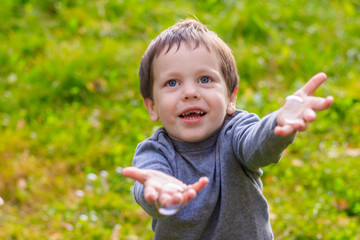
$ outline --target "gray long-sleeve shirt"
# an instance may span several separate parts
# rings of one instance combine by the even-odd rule
[[[171,139],[163,128],[156,131],[153,136],[138,145],[133,161],[133,165],[140,168],[158,170],[175,177],[187,184],[191,184],[197,181],[201,176],[207,176],[210,181],[198,194],[196,198],[192,200],[173,216],[165,217],[160,215],[152,204],[147,203],[144,198],[144,187],[139,183],[135,182],[134,195],[136,200],[153,219],[154,239],[169,240],[184,239],[188,240],[227,239],[274,239],[270,224],[268,203],[262,193],[262,183],[260,179],[262,172],[260,168],[279,161],[285,148],[292,142],[295,134],[288,137],[281,137],[274,134],[273,130],[276,125],[276,111],[260,120],[256,115],[243,111],[237,110],[233,116],[227,116],[220,131],[204,141],[197,143],[190,143],[178,142]]]

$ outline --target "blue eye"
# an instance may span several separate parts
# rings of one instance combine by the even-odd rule
[[[172,87],[178,86],[176,85],[178,84],[176,80],[170,80],[167,82],[167,86]]]
[[[200,83],[206,84],[207,83],[211,82],[211,79],[208,77],[204,76],[200,78]]]

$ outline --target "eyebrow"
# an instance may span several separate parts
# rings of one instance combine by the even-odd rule
[[[196,69],[196,73],[200,73],[199,74],[203,72],[211,74],[214,74],[222,76],[222,74],[221,69],[215,69],[212,67],[201,67],[198,69]]]

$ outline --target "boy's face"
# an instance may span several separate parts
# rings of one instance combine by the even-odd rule
[[[226,84],[220,66],[217,56],[214,51],[210,52],[207,48],[201,45],[195,49],[183,42],[177,51],[177,46],[173,46],[166,54],[164,50],[159,56],[154,58],[152,67],[154,80],[153,85],[153,100],[146,98],[144,102],[152,121],[160,120],[170,137],[177,141],[196,142],[202,141],[209,137],[221,128],[226,114],[232,114],[235,112],[236,90],[229,96]]]

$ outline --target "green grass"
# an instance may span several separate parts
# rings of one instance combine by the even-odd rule
[[[135,204],[130,193],[132,181],[122,178],[115,168],[131,165],[133,152],[138,142],[150,136],[156,124],[150,121],[140,95],[137,74],[141,57],[149,42],[161,31],[183,18],[196,17],[215,31],[230,45],[236,58],[241,79],[237,106],[257,113],[262,116],[278,108],[285,97],[300,87],[315,73],[325,71],[329,79],[316,94],[321,96],[334,95],[335,102],[331,109],[318,114],[318,120],[309,126],[307,131],[298,135],[293,145],[289,147],[280,163],[264,168],[264,192],[271,206],[271,219],[276,239],[360,239],[360,193],[358,188],[360,180],[360,96],[360,4],[355,0],[333,1],[272,1],[179,1],[100,1],[4,0],[0,12],[0,196],[5,202],[0,207],[0,239],[151,239],[150,218]]]

